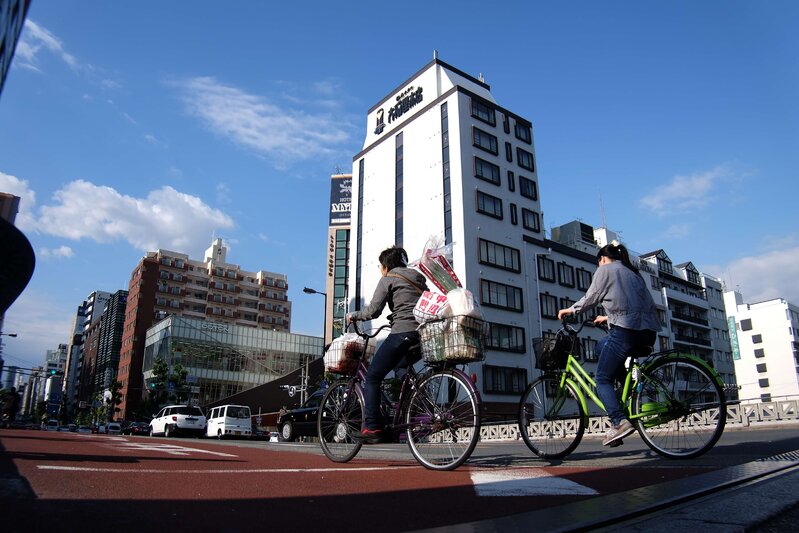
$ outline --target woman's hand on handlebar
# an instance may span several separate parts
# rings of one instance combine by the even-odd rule
[[[573,309],[568,308],[566,309],[562,309],[558,311],[558,313],[557,317],[559,321],[563,322],[565,317],[569,315],[573,315],[574,313]]]

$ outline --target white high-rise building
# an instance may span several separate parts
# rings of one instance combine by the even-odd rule
[[[742,402],[767,402],[799,394],[799,307],[779,298],[751,304],[744,303],[742,294],[734,290],[723,293],[729,327],[736,375],[740,389],[739,396]]]
[[[533,371],[531,339],[542,332],[537,295],[536,256],[549,251],[544,238],[531,122],[496,103],[488,84],[435,58],[369,109],[363,150],[353,158],[350,267],[348,284],[350,309],[361,309],[370,298],[379,279],[378,253],[395,244],[404,247],[412,260],[419,257],[428,238],[435,235],[453,246],[453,268],[463,285],[473,292],[492,328],[491,349],[484,364],[470,366],[470,371],[476,373],[480,390],[486,403],[505,403],[513,410]]]

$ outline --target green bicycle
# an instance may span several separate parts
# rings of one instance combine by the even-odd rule
[[[628,354],[621,400],[627,415],[646,444],[663,457],[684,459],[698,457],[713,447],[723,432],[726,421],[726,403],[723,384],[717,373],[702,358],[673,351],[654,353],[647,349]],[[606,411],[596,393],[596,383],[574,356],[579,331],[593,322],[586,321],[577,329],[564,322],[553,342],[543,343],[539,340],[536,344],[537,367],[544,373],[529,385],[522,396],[519,408],[519,431],[526,445],[538,456],[547,459],[558,459],[567,456],[578,446],[589,423],[588,398],[603,411]],[[568,348],[562,350],[552,349],[551,345]]]

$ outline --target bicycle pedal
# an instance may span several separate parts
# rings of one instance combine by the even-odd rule
[[[607,445],[609,449],[610,448],[614,448],[623,445],[623,440],[621,439],[619,439]]]

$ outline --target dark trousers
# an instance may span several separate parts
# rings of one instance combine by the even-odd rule
[[[395,333],[389,334],[378,349],[371,361],[366,375],[366,379],[363,386],[365,406],[365,429],[379,429],[381,424],[380,413],[381,384],[390,371],[396,369],[405,370],[420,359],[419,340],[419,332],[413,331],[405,333]]]
[[[620,399],[615,390],[614,385],[615,379],[622,369],[628,353],[633,349],[643,346],[652,346],[656,339],[656,332],[649,330],[632,330],[613,326],[608,335],[597,342],[597,350],[599,357],[595,378],[597,386],[597,394],[603,405],[613,425],[617,425],[626,417],[621,407]]]

